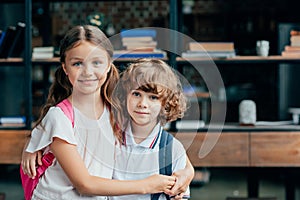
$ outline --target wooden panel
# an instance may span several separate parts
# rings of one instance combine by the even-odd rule
[[[214,166],[216,167],[223,166],[227,167],[248,166],[249,164],[249,132],[235,132],[231,133],[227,132],[221,134],[217,142],[210,152],[203,158],[200,158],[199,155],[200,148],[203,143],[206,133],[190,133],[178,133],[174,136],[181,141],[187,151],[187,153],[194,167]],[[214,133],[207,133],[210,134],[216,134]]]
[[[3,164],[19,164],[21,160],[22,151],[24,147],[26,141],[28,137],[27,137],[30,133],[30,131],[26,130],[0,130],[0,163]]]
[[[273,167],[280,166],[300,166],[300,132],[254,132],[250,134],[251,153],[250,158],[250,162],[251,166],[275,166]]]

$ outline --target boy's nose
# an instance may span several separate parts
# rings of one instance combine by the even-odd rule
[[[145,97],[141,97],[140,101],[139,102],[139,107],[147,107],[148,102],[146,98]]]

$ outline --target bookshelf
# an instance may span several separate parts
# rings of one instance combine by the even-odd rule
[[[24,112],[27,118],[26,129],[30,129],[33,117],[32,115],[34,102],[33,97],[32,85],[38,85],[44,87],[45,92],[48,88],[49,84],[48,78],[52,68],[58,66],[59,62],[58,58],[38,60],[31,59],[32,41],[32,35],[30,29],[32,29],[32,18],[34,14],[32,10],[33,6],[33,3],[43,4],[42,6],[46,12],[49,12],[49,3],[54,1],[43,3],[39,1],[26,0],[25,2],[21,1],[6,1],[5,3],[25,3],[25,21],[26,25],[25,42],[25,51],[23,58],[16,58],[0,59],[0,66],[13,66],[20,67],[24,66],[24,100],[25,98],[24,107]],[[230,5],[220,5],[218,10],[217,6],[213,7],[212,12],[208,13],[204,11],[199,10],[199,5],[196,9],[196,13],[186,14],[182,12],[183,4],[183,0],[169,0],[169,19],[168,28],[185,33],[186,32],[182,29],[186,24],[186,18],[193,18],[196,27],[197,23],[197,20],[200,16],[207,20],[211,19],[213,21],[218,20],[219,16],[224,16],[222,25],[218,28],[211,37],[212,39],[221,32],[227,37],[218,39],[224,39],[232,37],[230,34],[230,22],[235,15],[240,12],[235,12],[231,15],[228,14],[232,11],[231,4],[236,4],[230,1]],[[230,65],[240,66],[237,68],[242,68],[247,65],[260,65],[262,69],[267,68],[271,65],[276,65],[288,63],[289,64],[299,64],[299,58],[284,58],[276,55],[263,58],[256,56],[247,55],[224,59],[214,59],[213,62],[217,65],[223,65],[227,68]],[[165,60],[173,67],[179,70],[183,65],[187,66],[190,61],[200,63],[205,63],[206,59],[192,59],[186,60],[179,58],[174,53],[169,53],[167,58]],[[32,80],[32,73],[34,68],[38,65],[42,67],[43,79],[40,83]],[[130,63],[131,59],[117,59],[115,62],[122,67],[126,67],[126,63]],[[179,41],[175,38],[170,40],[173,41],[171,49],[175,49],[179,48],[183,41]],[[250,17],[256,14],[251,6],[247,11]],[[43,40],[48,44],[50,35],[45,34]],[[245,18],[236,21],[233,23],[241,23]],[[49,13],[45,13],[45,18],[50,17]],[[255,35],[261,35],[260,30]],[[195,33],[193,34],[197,34],[196,29],[192,29]],[[283,13],[284,9],[279,11]],[[77,3],[81,1],[73,1]],[[199,1],[195,1],[197,5]],[[242,31],[238,32],[243,34]],[[243,9],[247,9],[244,6]]]
[[[25,25],[24,38],[19,38],[20,42],[24,42],[19,46],[24,47],[24,52],[22,58],[14,58],[0,59],[0,67],[7,68],[11,67],[18,68],[22,68],[22,77],[19,77],[21,81],[18,84],[22,85],[22,92],[24,101],[22,107],[23,108],[20,114],[26,116],[26,121],[25,126],[17,127],[0,127],[2,129],[30,129],[31,127],[32,112],[31,109],[32,102],[31,95],[31,38],[31,7],[32,3],[31,0],[27,0],[23,1],[5,1],[3,5],[11,6],[11,5],[15,6],[16,5],[21,5],[23,9],[21,13],[25,13],[22,19]],[[12,74],[17,73],[12,69],[8,73]],[[17,94],[15,98],[18,98]]]
[[[0,59],[0,67],[18,67],[24,71],[22,77],[24,77],[24,82],[20,83],[24,87],[23,91],[24,95],[23,94],[24,101],[22,104],[22,112],[26,117],[26,127],[0,127],[0,129],[24,129],[31,130],[33,119],[34,121],[33,111],[35,112],[36,108],[33,109],[33,105],[36,103],[33,94],[33,87],[36,87],[36,85],[42,86],[45,92],[48,88],[50,83],[48,79],[51,69],[57,67],[59,63],[58,58],[50,59],[38,60],[32,59],[32,43],[35,42],[34,33],[32,32],[33,28],[33,23],[32,17],[36,18],[36,10],[33,10],[37,4],[44,10],[43,21],[50,22],[51,17],[49,11],[49,6],[51,2],[57,2],[55,1],[51,1],[45,2],[37,0],[36,1],[30,0],[20,1],[22,0],[14,0],[10,1],[4,1],[4,3],[9,5],[20,4],[24,5],[24,10],[22,7],[24,14],[23,19],[26,25],[25,29],[24,48],[24,53],[22,58],[14,58]],[[178,10],[177,4],[180,2],[176,0],[169,0],[170,10],[170,15],[169,19],[171,23],[170,24],[169,28],[177,30],[178,28],[176,16],[178,12],[174,10]],[[51,30],[51,26],[46,23],[42,23],[43,27],[43,30],[49,30],[47,31],[43,31],[43,37],[40,39],[43,41],[43,45],[50,45]],[[37,82],[33,80],[33,69],[39,65],[42,67],[43,78],[41,81]],[[130,63],[131,59],[119,59],[115,62],[118,62],[123,68],[129,61]],[[164,60],[174,63],[176,62],[174,55],[171,59],[165,57]],[[63,2],[82,2],[79,0],[67,1],[60,1]],[[131,1],[140,1],[138,0],[128,0]],[[41,23],[39,22],[33,22],[35,23]],[[93,2],[92,0],[89,2]]]

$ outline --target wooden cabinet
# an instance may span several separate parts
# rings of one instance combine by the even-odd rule
[[[214,145],[212,149],[204,158],[200,158],[199,153],[204,140],[207,134],[219,134],[214,132],[206,133],[199,133],[195,134],[187,132],[180,132],[175,135],[176,138],[182,142],[192,163],[196,167],[228,167],[249,166],[249,132],[227,132],[220,135],[216,144],[211,144]]]
[[[200,150],[207,134],[219,134],[215,132],[180,132],[173,135],[182,143],[194,167],[300,167],[300,130],[296,131],[238,131],[222,132],[219,137],[216,143],[212,142],[212,148],[205,157],[201,158],[199,155]],[[0,130],[0,164],[20,164],[22,151],[30,133],[30,130]]]
[[[200,132],[196,133],[188,132],[181,132],[174,135],[183,144],[194,167],[300,167],[300,131],[274,131],[252,131],[230,132],[223,132],[218,139],[217,143],[213,147],[211,151],[204,157],[200,158],[199,153],[204,140],[207,134],[216,134],[213,132]]]
[[[252,132],[250,135],[250,147],[251,151],[250,156],[250,166],[281,167],[300,167],[300,132],[291,132]]]

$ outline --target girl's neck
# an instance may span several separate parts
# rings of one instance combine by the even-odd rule
[[[98,118],[102,115],[104,108],[104,104],[100,94],[100,91],[99,94],[95,94],[81,95],[73,94],[68,98],[69,100],[72,104],[75,107],[87,117],[91,119],[100,119]]]

